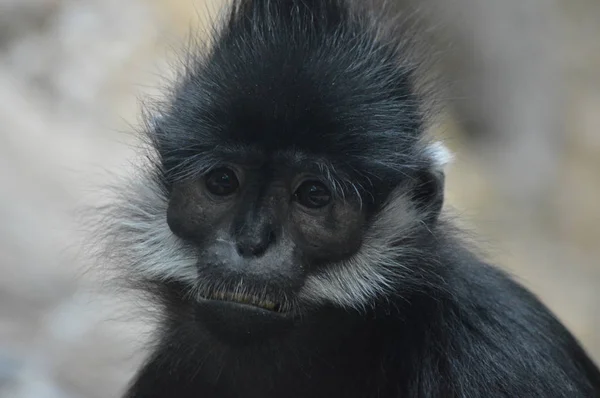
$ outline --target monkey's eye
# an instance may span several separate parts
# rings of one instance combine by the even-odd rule
[[[230,195],[236,191],[239,186],[239,182],[234,171],[228,168],[222,167],[211,171],[206,175],[205,180],[206,187],[210,193],[219,196],[225,196]]]
[[[297,202],[306,207],[315,209],[317,208],[321,208],[329,204],[331,200],[331,194],[328,188],[323,183],[316,181],[305,181],[299,186],[294,194],[294,198]]]

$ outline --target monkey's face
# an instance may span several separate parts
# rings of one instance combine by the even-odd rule
[[[264,316],[290,314],[299,311],[300,301],[298,296],[309,275],[318,273],[329,266],[349,258],[359,250],[367,217],[367,209],[356,195],[340,195],[330,179],[313,168],[310,161],[296,161],[297,155],[281,152],[273,156],[258,158],[244,164],[223,162],[200,176],[175,183],[171,189],[167,214],[168,225],[175,235],[186,242],[196,255],[198,293],[204,305],[235,308],[236,312],[260,313]]]

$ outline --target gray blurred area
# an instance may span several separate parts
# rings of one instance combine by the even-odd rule
[[[217,12],[220,0],[0,0],[0,245],[0,396],[12,398],[94,398],[117,397],[140,361],[150,325],[137,315],[136,305],[100,283],[102,276],[80,243],[85,232],[76,209],[103,199],[96,188],[116,174],[127,173],[136,141],[133,133],[139,124],[139,99],[154,93],[169,76],[169,56],[193,26],[199,35]],[[422,0],[418,6],[429,8],[434,22],[445,27],[438,43],[452,41],[456,47],[443,58],[442,70],[455,84],[448,93],[450,110],[436,131],[457,155],[449,171],[448,185],[450,210],[462,218],[471,231],[477,231],[483,249],[544,300],[580,339],[596,360],[600,362],[600,39],[600,3],[596,0],[529,1],[511,0]]]

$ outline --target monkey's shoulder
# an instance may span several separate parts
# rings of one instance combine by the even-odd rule
[[[436,310],[427,309],[431,317],[427,320],[428,324],[421,325],[424,341],[420,347],[429,347],[417,355],[421,361],[436,363],[428,370],[423,370],[431,376],[437,373],[449,383],[436,384],[436,388],[448,388],[458,394],[468,392],[468,396],[533,396],[556,397],[591,397],[600,395],[600,372],[576,339],[537,296],[500,269],[477,259],[474,255],[467,252],[456,256],[450,272],[444,274],[446,290],[435,297],[432,305]]]

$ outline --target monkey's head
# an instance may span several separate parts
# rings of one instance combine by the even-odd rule
[[[404,277],[414,271],[415,241],[434,228],[443,202],[443,177],[439,147],[430,145],[424,137],[424,105],[415,88],[414,65],[406,61],[405,47],[384,38],[373,22],[335,1],[255,1],[235,1],[228,18],[207,54],[193,58],[172,96],[148,126],[155,168],[147,179],[139,180],[121,205],[121,222],[115,229],[120,242],[114,250],[136,278],[179,291],[178,297],[194,308],[199,320],[220,329],[265,328],[275,330],[292,327],[298,315],[306,316],[325,307],[364,311],[402,290]]]

